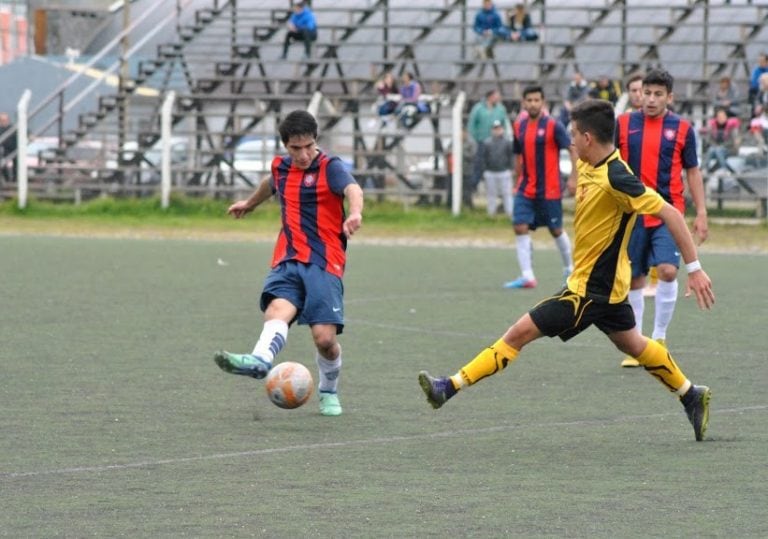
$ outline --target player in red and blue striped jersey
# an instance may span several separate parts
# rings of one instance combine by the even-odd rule
[[[513,150],[517,157],[515,164],[516,183],[513,216],[513,224],[516,237],[516,247],[521,276],[504,284],[505,289],[534,288],[537,284],[532,265],[532,247],[529,231],[545,225],[553,237],[562,259],[565,279],[572,271],[572,256],[570,239],[562,226],[562,194],[559,161],[560,150],[567,148],[571,154],[572,170],[568,183],[570,189],[575,188],[576,174],[576,157],[571,145],[570,137],[561,123],[543,112],[544,106],[544,94],[541,86],[527,86],[523,92],[523,106],[526,114],[515,122]]]
[[[320,411],[322,415],[339,416],[342,411],[337,391],[342,358],[337,336],[344,329],[342,279],[345,267],[347,239],[359,229],[362,223],[363,191],[338,158],[327,155],[317,147],[317,122],[309,112],[298,110],[290,113],[279,126],[281,139],[289,154],[273,159],[270,178],[262,181],[250,198],[233,203],[227,211],[236,218],[241,218],[275,194],[280,202],[282,226],[274,250],[270,272],[266,278],[261,296],[261,306],[265,320],[261,334],[251,354],[233,354],[223,351],[216,353],[214,359],[218,366],[227,372],[263,379],[272,367],[275,357],[285,345],[289,326],[294,322],[309,325],[317,351],[316,358],[319,374]],[[349,214],[345,215],[344,198],[349,204]]]
[[[705,241],[708,235],[708,224],[702,175],[698,163],[694,130],[689,121],[668,110],[673,98],[673,77],[665,70],[655,69],[648,72],[643,79],[643,110],[624,114],[617,119],[616,144],[623,158],[645,185],[655,190],[681,213],[685,211],[683,173],[686,179],[696,211],[693,227],[694,236],[698,243]],[[659,278],[655,298],[655,316],[652,338],[666,345],[666,334],[674,312],[678,293],[677,274],[680,256],[679,251],[666,226],[657,219],[647,216],[637,221],[628,246],[632,267],[632,277],[629,300],[633,308],[638,329],[642,332],[645,278],[651,266],[656,266]],[[631,358],[625,358],[621,366],[634,367],[639,365]]]

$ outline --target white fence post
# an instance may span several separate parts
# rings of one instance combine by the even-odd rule
[[[451,148],[453,169],[452,172],[452,201],[451,208],[453,216],[458,216],[461,212],[463,181],[463,169],[464,165],[463,160],[463,111],[466,98],[466,94],[462,91],[458,95],[452,109],[452,139]]]
[[[307,111],[311,114],[316,118],[319,112],[319,108],[321,103],[323,99],[323,94],[319,91],[315,91],[312,96],[309,105],[308,103]]]
[[[28,139],[28,114],[29,104],[31,97],[31,91],[27,88],[23,93],[17,105],[17,151],[16,160],[18,199],[18,208],[23,209],[27,207],[28,187],[27,151]]]
[[[171,181],[172,172],[171,167],[171,157],[172,143],[171,139],[172,111],[176,95],[174,91],[170,91],[166,96],[163,102],[161,113],[161,207],[166,210],[169,206],[170,201]]]

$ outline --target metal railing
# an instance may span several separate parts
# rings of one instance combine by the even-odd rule
[[[170,13],[161,14],[158,21],[159,12],[168,8],[168,4],[159,3],[155,7],[144,12],[119,33],[99,52],[36,105],[27,115],[27,125],[38,120],[42,123],[28,135],[40,136],[48,132],[50,128],[55,127],[60,143],[63,143],[64,125],[66,114],[85,98],[93,98],[93,91],[109,77],[120,70],[128,59],[171,23],[178,20],[184,8],[190,4],[193,0],[176,0],[175,5]],[[87,77],[94,79],[87,86],[74,96],[67,96],[75,84]],[[142,29],[142,37],[127,50],[120,50],[125,40]],[[112,55],[117,50],[119,59],[101,71],[95,67]],[[11,136],[19,136],[18,124],[0,135],[0,145]],[[128,83],[120,73],[119,89],[124,89]],[[5,156],[7,159],[17,157],[17,151]],[[91,76],[95,71],[101,73],[96,77]]]

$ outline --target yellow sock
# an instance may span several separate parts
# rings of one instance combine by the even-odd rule
[[[451,377],[452,383],[457,390],[466,385],[471,385],[483,378],[494,374],[502,370],[510,363],[516,359],[519,351],[505,343],[503,339],[499,339],[496,343],[485,349],[461,369],[457,374]]]
[[[656,266],[652,266],[649,271],[649,281],[652,286],[658,285],[657,284],[659,279],[658,278],[658,271]]]
[[[665,347],[654,340],[648,338],[646,348],[637,359],[640,364],[644,369],[672,391],[681,395],[685,393],[691,384],[679,368]]]

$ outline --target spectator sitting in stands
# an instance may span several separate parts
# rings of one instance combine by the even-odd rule
[[[391,71],[387,71],[383,75],[376,83],[376,87],[379,97],[377,105],[377,111],[380,116],[386,116],[393,113],[397,107],[397,100],[392,98],[392,96],[399,93],[396,81]]]
[[[764,114],[751,120],[750,127],[747,133],[747,137],[752,144],[758,148],[757,154],[746,156],[745,163],[755,168],[760,168],[768,166],[768,146],[766,142],[768,139],[768,114]]]
[[[757,143],[762,153],[766,154],[766,141],[768,141],[768,72],[761,74],[758,83],[758,90],[753,102],[753,108],[754,114],[750,122],[750,131]]]
[[[768,71],[759,77],[758,84],[758,88],[752,103],[753,117],[758,117],[763,114],[768,110]]]
[[[730,77],[724,76],[720,79],[718,87],[715,91],[712,100],[712,105],[715,110],[719,107],[724,108],[729,117],[738,117],[740,113],[739,97],[737,89],[733,85]]]
[[[593,98],[606,100],[615,106],[621,93],[621,89],[619,83],[610,79],[607,75],[601,75],[597,81],[597,82],[590,85],[589,97]]]
[[[574,106],[587,99],[589,90],[589,85],[580,72],[576,71],[573,75],[570,83],[567,89],[563,105],[560,111],[559,120],[566,129],[570,121],[570,111]]]
[[[288,48],[292,41],[303,41],[305,50],[305,59],[311,58],[311,45],[317,38],[317,24],[314,14],[304,0],[296,2],[293,6],[293,12],[288,21],[288,31],[285,38],[281,59],[285,60],[287,58]]]
[[[493,3],[492,0],[483,0],[482,9],[476,13],[473,29],[476,35],[476,39],[478,47],[477,56],[482,59],[489,58],[493,58],[493,46],[497,40],[508,40],[509,33],[509,29],[503,25],[502,20]]]
[[[509,10],[507,14],[508,18],[509,36],[509,40],[514,42],[523,41],[534,41],[538,40],[538,34],[532,24],[530,15],[527,11],[524,3],[518,3],[513,10]]]
[[[737,155],[740,142],[739,132],[740,128],[740,120],[734,117],[729,118],[725,107],[718,107],[715,111],[714,117],[709,120],[706,127],[704,140],[707,151],[704,164],[708,172],[723,168],[731,173],[735,172],[726,159],[730,156]]]
[[[750,78],[750,82],[748,100],[750,104],[754,104],[758,93],[760,92],[760,78],[763,74],[768,73],[768,53],[761,53],[758,57],[758,65],[753,70]],[[753,106],[752,112],[752,116],[757,115]]]
[[[400,101],[395,110],[395,114],[397,115],[402,126],[409,129],[416,125],[421,118],[421,115],[430,111],[429,105],[420,98],[422,91],[421,84],[415,80],[413,74],[409,72],[404,72],[401,78],[402,84],[400,88]]]

